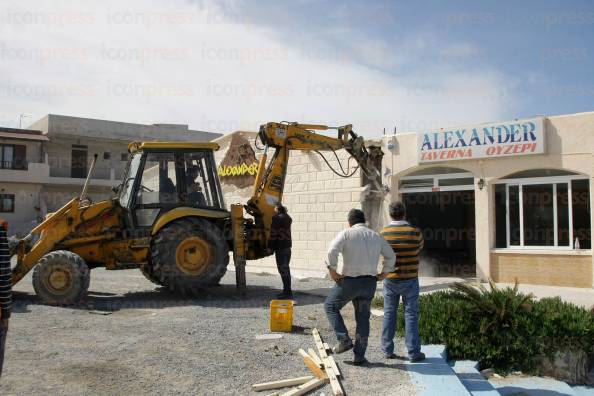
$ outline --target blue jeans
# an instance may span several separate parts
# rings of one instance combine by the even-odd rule
[[[383,280],[384,312],[381,345],[382,352],[386,355],[391,355],[394,351],[394,344],[393,340],[396,332],[396,323],[400,297],[402,296],[404,306],[405,328],[405,343],[408,351],[409,357],[413,357],[419,354],[421,350],[418,326],[419,298],[419,285],[418,278],[407,280],[388,279]]]
[[[350,340],[349,334],[340,311],[347,303],[352,301],[355,312],[356,329],[355,334],[354,352],[355,360],[362,360],[364,357],[370,330],[370,315],[371,303],[374,296],[377,285],[377,280],[374,276],[361,278],[345,278],[337,282],[330,292],[324,303],[325,311],[329,321],[335,332],[336,336],[339,341],[346,341]]]

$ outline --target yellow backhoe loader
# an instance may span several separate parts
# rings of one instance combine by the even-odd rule
[[[10,255],[16,255],[17,263],[13,270],[13,283],[17,283],[33,268],[33,288],[42,301],[49,304],[73,304],[85,297],[89,286],[91,268],[101,267],[111,270],[137,268],[152,282],[178,292],[185,293],[217,284],[225,272],[229,261],[229,252],[233,252],[237,287],[245,288],[245,261],[262,258],[270,254],[266,248],[275,203],[281,203],[290,150],[313,150],[324,157],[322,151],[333,152],[344,149],[355,159],[367,177],[373,180],[378,175],[373,158],[361,138],[353,132],[350,125],[332,128],[322,125],[308,125],[293,123],[268,123],[261,126],[257,138],[264,147],[254,185],[252,196],[246,204],[233,204],[230,211],[226,210],[213,153],[218,147],[217,143],[149,142],[134,142],[129,145],[130,157],[123,180],[113,199],[94,203],[87,198],[87,190],[96,158],[92,166],[81,194],[50,215],[14,246]],[[335,139],[314,131],[336,129],[339,135]],[[268,150],[275,150],[269,159]],[[346,169],[341,175],[348,176]]]

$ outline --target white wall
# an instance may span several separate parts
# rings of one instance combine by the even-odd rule
[[[14,213],[0,213],[0,217],[7,221],[9,225],[9,235],[26,233],[42,219],[39,202],[39,193],[42,186],[38,185],[25,183],[10,183],[2,182],[0,185],[0,194],[14,194],[15,198]]]
[[[494,246],[494,223],[493,182],[512,173],[532,169],[552,168],[569,170],[590,176],[591,186],[594,179],[594,112],[554,116],[545,118],[545,154],[527,155],[520,155],[512,157],[475,160],[461,160],[427,164],[419,164],[417,155],[417,133],[398,134],[384,138],[382,145],[386,153],[383,163],[384,171],[388,176],[392,199],[399,199],[398,186],[399,178],[414,170],[438,166],[456,167],[471,172],[475,178],[476,257],[477,265],[477,277],[485,281],[490,275],[490,251]],[[477,186],[477,181],[482,178],[487,182],[482,192]],[[394,142],[394,148],[389,156],[387,147],[390,142]],[[590,223],[594,224],[594,216]]]
[[[122,175],[126,165],[126,161],[121,161],[121,154],[127,154],[127,143],[122,141],[113,140],[84,138],[66,137],[54,138],[45,144],[45,149],[48,154],[48,160],[50,167],[50,173],[52,177],[71,177],[72,145],[86,145],[88,149],[87,153],[87,170],[89,170],[94,154],[98,154],[97,164],[95,169],[94,178],[99,179],[109,179],[111,170],[113,168],[115,177],[118,181]],[[111,154],[111,158],[106,160],[103,158],[106,152]]]
[[[61,186],[49,185],[44,185],[39,192],[40,198],[40,205],[44,216],[48,213],[56,211],[73,198],[80,195],[83,186],[59,185]],[[88,197],[94,202],[95,202],[111,198],[114,193],[108,188],[104,187],[90,186],[88,192]]]

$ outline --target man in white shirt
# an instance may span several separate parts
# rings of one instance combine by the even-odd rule
[[[382,279],[395,268],[395,254],[384,238],[365,224],[365,217],[362,211],[357,209],[352,209],[348,215],[349,228],[341,231],[331,243],[328,253],[327,266],[331,277],[336,283],[327,298],[324,305],[328,319],[335,332],[339,344],[333,348],[335,353],[341,353],[353,348],[355,365],[362,365],[366,363],[365,354],[369,332],[369,324],[371,303],[376,291],[377,281]],[[340,310],[351,300],[355,310],[356,329],[354,344],[344,323]],[[380,254],[384,258],[382,269],[378,275],[378,266]],[[338,263],[339,254],[342,254],[342,263]]]

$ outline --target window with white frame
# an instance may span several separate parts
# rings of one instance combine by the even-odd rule
[[[436,191],[453,191],[474,190],[474,178],[473,174],[462,169],[447,167],[432,167],[416,170],[400,178],[399,183],[399,193],[406,193],[429,192]]]
[[[589,182],[588,177],[564,170],[540,169],[519,172],[508,176],[495,183],[495,206],[496,248],[524,248],[591,249],[590,203]]]

